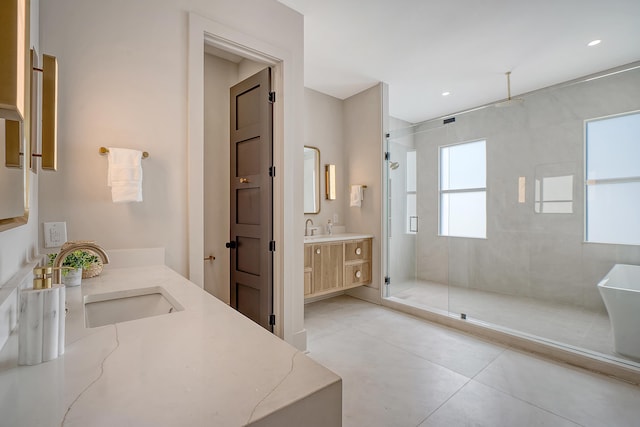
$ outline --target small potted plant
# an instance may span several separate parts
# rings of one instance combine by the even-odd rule
[[[82,250],[75,250],[67,255],[62,264],[62,282],[67,286],[79,286],[81,283],[83,269],[87,269],[99,262],[98,257],[93,253]],[[54,253],[48,255],[49,259],[49,265],[53,265],[53,263],[58,254]]]

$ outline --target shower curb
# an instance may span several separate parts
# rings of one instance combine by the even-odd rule
[[[640,385],[640,369],[625,363],[622,359],[612,359],[606,356],[587,352],[581,349],[542,340],[536,337],[504,330],[498,327],[471,319],[464,320],[445,312],[432,311],[402,302],[395,301],[391,298],[386,298],[381,301],[383,306],[418,317],[423,319],[513,348],[531,353],[556,361],[604,375],[636,385]]]

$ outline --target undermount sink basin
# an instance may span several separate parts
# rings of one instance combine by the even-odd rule
[[[169,314],[184,309],[165,289],[159,286],[135,289],[88,295],[84,297],[85,326],[91,328],[149,317]]]

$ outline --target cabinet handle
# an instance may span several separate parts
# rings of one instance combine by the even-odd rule
[[[360,279],[362,274],[361,273],[360,269],[359,271],[358,269],[355,273],[355,277],[358,279]]]
[[[246,178],[240,178],[239,181],[241,183],[250,183],[250,180]]]
[[[357,255],[361,255],[362,251],[360,247],[357,247],[355,250],[355,254]]]
[[[321,251],[320,248],[316,248],[316,254],[320,254]]]

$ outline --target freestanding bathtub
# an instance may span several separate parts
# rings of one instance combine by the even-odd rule
[[[640,360],[640,266],[636,265],[616,264],[597,285],[608,312],[614,336],[614,349],[619,354]]]

